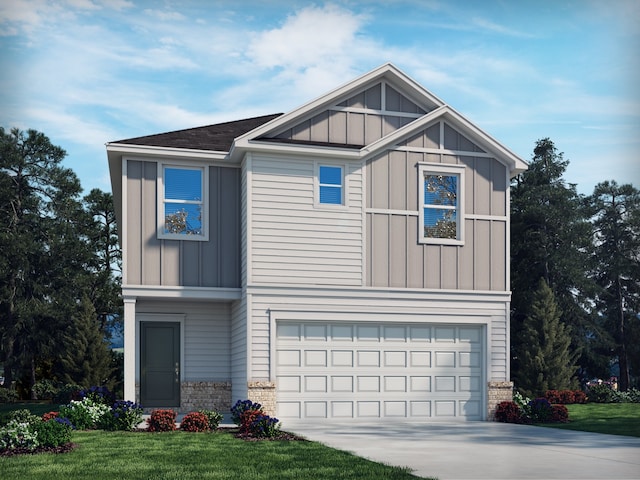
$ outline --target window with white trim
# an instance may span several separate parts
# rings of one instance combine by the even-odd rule
[[[344,205],[344,168],[341,166],[323,165],[319,165],[318,169],[319,203],[327,205]]]
[[[464,168],[451,166],[419,165],[419,189],[421,201],[420,214],[420,242],[425,243],[452,244],[462,244],[464,223],[463,206],[461,194],[464,190]]]
[[[208,236],[206,207],[207,203],[206,172],[206,167],[190,167],[170,165],[161,165],[158,213],[158,238],[186,240],[207,240]]]

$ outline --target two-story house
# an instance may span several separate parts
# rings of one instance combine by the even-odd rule
[[[258,401],[284,422],[325,419],[349,421],[363,419],[430,421],[442,418],[488,419],[497,402],[512,397],[509,373],[509,179],[527,168],[524,161],[391,64],[386,64],[287,114],[272,115],[107,143],[107,150],[122,248],[125,345],[125,397],[151,408],[172,407],[182,411],[211,407],[224,412],[239,398]]]

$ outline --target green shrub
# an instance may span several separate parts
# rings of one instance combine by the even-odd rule
[[[207,417],[209,424],[209,430],[213,430],[217,429],[219,425],[223,418],[223,415],[218,412],[211,410],[207,410],[203,409],[198,411]]]
[[[256,437],[267,437],[269,438],[277,436],[280,432],[280,424],[278,419],[269,416],[262,413],[259,413],[252,421],[249,427],[249,433]]]
[[[37,399],[44,400],[44,399],[49,400],[53,399],[57,394],[62,386],[62,385],[49,379],[42,379],[35,383],[32,388],[33,393],[35,394]]]
[[[39,416],[32,414],[30,410],[26,409],[19,409],[8,413],[6,416],[7,423],[13,421],[20,423],[35,424],[41,422],[41,418]]]
[[[41,422],[36,428],[38,442],[40,446],[49,447],[57,447],[71,442],[71,436],[72,428],[70,424],[64,421],[66,419],[52,419],[46,422]]]
[[[598,384],[589,387],[588,394],[588,401],[595,403],[611,403],[615,401],[616,396],[616,392],[609,386],[605,384]]]
[[[15,390],[6,388],[0,387],[0,404],[4,404],[15,403],[18,399],[18,395],[16,391]]]
[[[184,416],[180,426],[181,430],[191,432],[204,432],[210,430],[209,425],[209,421],[208,417],[204,414],[199,412],[191,412]]]
[[[73,400],[67,405],[60,406],[60,416],[68,419],[76,428],[81,430],[86,429],[94,429],[103,421],[102,417],[110,413],[110,407],[102,403],[97,403],[89,397],[79,401]]]
[[[106,430],[115,430],[130,431],[135,429],[142,421],[143,408],[139,405],[130,401],[117,401],[112,405],[110,410],[100,418],[97,424],[98,428]]]
[[[176,430],[176,426],[175,422],[176,418],[176,412],[172,410],[154,410],[151,414],[150,418],[147,419],[148,431],[152,432],[156,432],[171,431]]]
[[[39,445],[37,432],[31,424],[15,420],[11,420],[6,426],[0,429],[0,450],[11,450],[18,449],[35,450]]]

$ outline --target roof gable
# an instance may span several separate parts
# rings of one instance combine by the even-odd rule
[[[456,111],[407,76],[391,64],[386,64],[308,103],[293,111],[278,117],[236,138],[230,154],[238,160],[245,151],[263,149],[268,150],[281,149],[312,148],[319,154],[330,152],[352,158],[368,158],[386,148],[411,147],[416,136],[424,135],[424,128],[439,129],[426,135],[427,143],[419,148],[485,153],[493,155],[508,167],[513,176],[527,168],[523,160],[470,122]],[[444,130],[440,136],[440,124]],[[429,143],[429,136],[434,140]]]

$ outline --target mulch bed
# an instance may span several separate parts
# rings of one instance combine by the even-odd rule
[[[0,450],[0,457],[8,457],[20,455],[24,455],[46,453],[58,454],[70,452],[77,447],[77,444],[72,443],[68,443],[57,447],[38,447],[32,450],[25,448],[19,448],[3,450]]]

